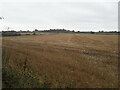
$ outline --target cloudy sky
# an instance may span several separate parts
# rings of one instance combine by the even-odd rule
[[[10,27],[10,30],[32,30],[37,29],[41,30],[46,29],[63,28],[71,30],[80,31],[89,31],[110,30],[118,30],[118,0],[1,0],[0,3],[0,16],[4,16],[4,20],[0,20],[1,24],[0,25],[0,30],[7,30],[7,27]]]

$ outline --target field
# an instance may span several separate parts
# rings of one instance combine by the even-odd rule
[[[2,38],[3,46],[2,50],[3,52],[3,87],[10,87],[31,88],[117,88],[118,86],[118,36],[116,35],[106,35],[84,34],[50,34],[48,35],[38,35],[24,36],[4,37]]]

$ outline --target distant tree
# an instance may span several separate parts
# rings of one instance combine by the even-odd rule
[[[29,30],[26,31],[29,32]]]
[[[36,28],[35,31],[38,31]]]
[[[94,34],[96,32],[91,31],[91,34]]]
[[[33,35],[36,35],[35,31],[33,31]]]
[[[75,32],[73,29],[72,32]]]

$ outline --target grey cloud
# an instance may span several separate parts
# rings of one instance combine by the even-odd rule
[[[10,3],[2,3],[1,9],[2,7],[2,13],[6,19],[6,24],[9,24],[9,26],[11,22],[12,26],[15,26],[12,24],[19,26],[19,24],[24,25],[29,25],[32,27],[37,27],[41,29],[48,28],[64,28],[80,30],[84,30],[89,29],[87,30],[105,29],[105,30],[109,29],[114,30],[112,29],[117,29],[117,18],[118,20],[117,3],[115,2],[102,2],[104,3],[91,2],[85,3],[87,2],[70,2],[52,3],[47,2],[41,3],[43,2],[39,3],[12,3],[8,2]]]

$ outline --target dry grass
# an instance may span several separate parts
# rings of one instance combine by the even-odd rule
[[[55,88],[62,87],[62,88],[66,87],[71,88],[69,87],[78,88],[114,88],[118,87],[118,72],[117,68],[118,62],[118,36],[116,35],[102,35],[82,34],[56,34],[52,35],[47,35],[27,36],[7,37],[3,37],[3,50],[5,53],[3,57],[8,58],[4,60],[8,61],[6,66],[5,63],[7,62],[3,62],[4,67],[9,65],[12,69],[18,71],[19,73],[26,72],[38,81],[38,85],[39,88],[39,83],[44,82],[50,82],[48,86],[47,87]],[[22,88],[22,85],[17,86]],[[37,86],[33,86],[33,87],[37,87]],[[32,86],[27,86],[30,87]]]

